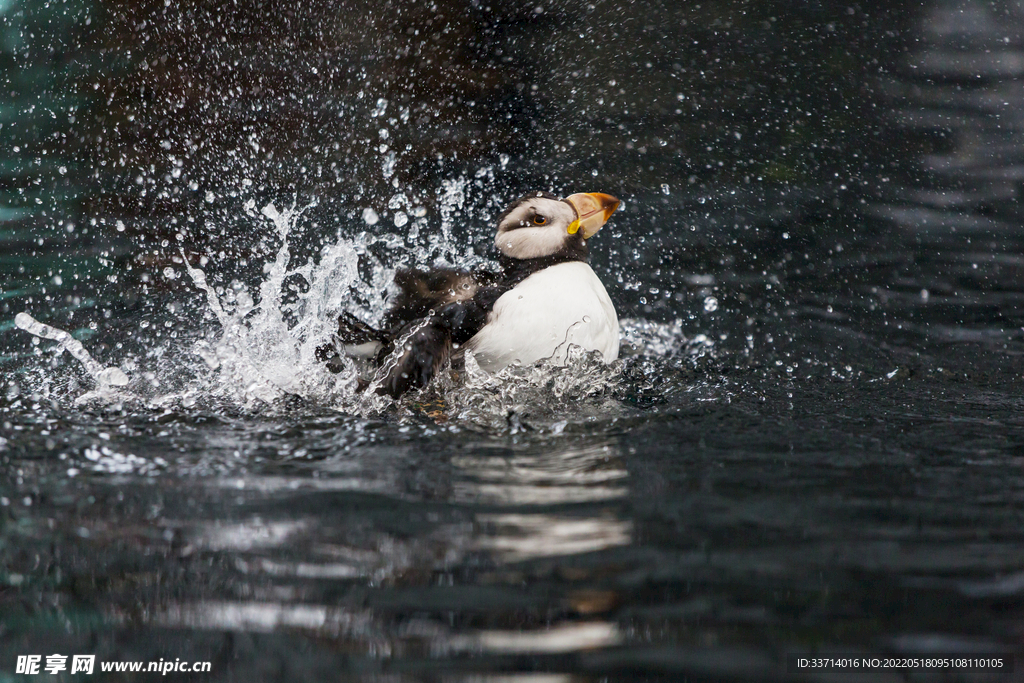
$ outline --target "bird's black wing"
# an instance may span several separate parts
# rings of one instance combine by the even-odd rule
[[[395,340],[398,356],[394,350],[382,363],[375,380],[378,384],[377,393],[384,393],[396,398],[410,389],[423,388],[448,363],[454,345],[461,345],[471,338],[487,323],[487,315],[504,290],[500,285],[479,288],[472,298],[445,304],[425,316],[406,325]]]
[[[396,272],[395,282],[400,290],[386,314],[380,329],[376,329],[363,322],[350,313],[343,311],[338,320],[337,341],[345,345],[356,345],[374,341],[386,343],[397,337],[398,333],[410,323],[447,304],[471,298],[482,284],[488,284],[493,276],[487,273],[474,273],[469,271],[453,269],[438,269],[434,271],[425,271],[414,269],[401,269]]]
[[[363,322],[348,312],[344,312],[339,316],[337,338],[345,344],[363,344],[374,341],[383,343],[387,342],[387,336],[383,331],[378,330]]]
[[[370,326],[346,311],[339,316],[338,323],[338,330],[333,341],[318,347],[315,353],[317,360],[325,363],[331,372],[340,373],[346,365],[342,359],[343,347],[347,345],[362,345],[375,342],[382,347],[387,346],[390,340],[385,333]]]
[[[337,341],[344,345],[356,345],[374,341],[381,343],[377,358],[378,369],[374,380],[378,392],[397,397],[411,389],[424,387],[448,363],[454,345],[464,344],[486,324],[488,314],[497,299],[508,287],[496,274],[484,271],[476,272],[454,269],[437,269],[433,270],[401,269],[394,276],[399,292],[378,331],[347,313],[340,315]],[[343,366],[335,344],[318,349],[318,357],[336,372]]]
[[[395,332],[411,322],[424,317],[432,310],[436,311],[447,304],[462,302],[472,299],[481,288],[492,285],[496,278],[495,274],[484,271],[473,271],[440,268],[427,271],[418,269],[401,269],[396,272],[395,283],[400,291],[384,319],[382,328]]]

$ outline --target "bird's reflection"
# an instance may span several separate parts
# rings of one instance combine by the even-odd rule
[[[611,516],[579,518],[546,514],[510,514],[479,515],[477,519],[488,532],[477,539],[476,547],[490,551],[503,562],[516,562],[543,557],[581,554],[626,545],[630,542],[632,527],[628,521],[618,520]]]
[[[460,474],[454,488],[453,496],[456,502],[514,505],[543,505],[581,503],[611,500],[626,495],[625,483],[628,473],[616,459],[614,447],[606,440],[580,447],[539,452],[510,453],[501,451],[457,457],[453,461]]]
[[[232,571],[230,595],[173,602],[154,613],[153,622],[164,627],[217,631],[306,632],[389,658],[425,646],[436,660],[462,653],[505,655],[517,653],[554,654],[614,646],[623,638],[611,615],[617,600],[612,588],[588,585],[587,578],[599,572],[601,553],[632,543],[633,523],[624,513],[629,475],[622,462],[617,442],[604,437],[567,444],[563,441],[522,447],[505,443],[476,448],[439,463],[429,478],[448,477],[447,500],[409,499],[408,488],[387,492],[370,485],[365,492],[319,485],[303,491],[281,478],[281,491],[268,491],[266,483],[244,487],[256,497],[249,505],[259,511],[237,520],[177,524],[191,554],[220,557]],[[565,585],[551,584],[542,592],[532,594],[522,588],[523,577],[564,565]],[[473,614],[488,614],[482,622]],[[384,475],[395,482],[401,475]]]
[[[457,461],[461,476],[454,492],[456,500],[497,507],[494,511],[476,513],[479,530],[474,542],[474,548],[489,552],[499,563],[519,562],[535,558],[586,553],[628,544],[632,534],[631,521],[619,519],[614,510],[599,504],[612,502],[625,496],[628,473],[617,459],[613,445],[602,440],[580,447],[504,455],[489,454],[461,457]]]

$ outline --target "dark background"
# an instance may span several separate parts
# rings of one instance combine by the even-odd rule
[[[508,200],[526,189],[603,190],[625,199],[641,242],[676,253],[679,233],[703,223],[702,241],[719,239],[739,223],[758,226],[782,217],[856,204],[847,197],[876,196],[880,171],[906,167],[915,152],[942,136],[887,126],[892,104],[884,84],[906,71],[907,31],[922,11],[915,3],[713,2],[696,3],[499,3],[465,2],[351,3],[12,3],[2,14],[6,171],[0,191],[12,214],[6,229],[33,276],[52,271],[50,250],[103,252],[141,264],[118,279],[117,298],[143,273],[158,273],[171,254],[159,243],[181,233],[191,256],[225,248],[235,262],[259,246],[240,204],[317,198],[314,224],[327,237],[372,206],[390,228],[388,201],[400,192],[429,209],[435,231],[441,182],[490,168],[490,173],[468,187],[465,211],[454,222],[486,255],[493,217]],[[693,202],[692,218],[661,217],[662,189]],[[611,243],[605,252],[627,270],[630,247]],[[59,230],[57,214],[78,225],[73,231]],[[747,249],[772,248],[747,234]],[[706,208],[726,213],[709,221]]]

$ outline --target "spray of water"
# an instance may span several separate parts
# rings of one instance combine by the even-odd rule
[[[316,358],[316,348],[331,339],[339,313],[346,310],[371,321],[384,313],[387,292],[395,271],[377,260],[368,248],[373,244],[395,240],[364,234],[325,246],[317,259],[293,268],[289,237],[307,207],[279,210],[270,203],[257,215],[251,202],[245,207],[250,216],[270,222],[281,243],[276,255],[264,268],[265,275],[255,298],[238,282],[225,291],[210,285],[205,270],[189,262],[183,250],[180,254],[193,285],[204,293],[206,304],[219,327],[192,347],[196,358],[202,361],[195,369],[195,380],[183,390],[155,396],[138,382],[130,385],[130,378],[119,368],[100,365],[70,333],[37,321],[25,312],[15,317],[18,327],[38,337],[51,339],[79,360],[97,385],[96,390],[77,398],[78,402],[93,400],[113,402],[134,398],[152,405],[191,404],[198,399],[221,400],[245,409],[256,409],[292,396],[345,409],[358,400],[358,412],[381,408],[386,398],[356,396],[357,371],[351,363],[339,374],[330,373]],[[285,303],[285,281],[295,275],[303,279],[307,286],[293,302]]]
[[[330,373],[317,358],[316,349],[331,340],[340,314],[345,311],[373,325],[385,312],[395,269],[375,256],[371,246],[383,246],[385,250],[408,249],[403,238],[363,233],[351,239],[340,237],[302,265],[293,265],[289,239],[308,206],[279,209],[269,203],[257,213],[251,200],[244,207],[252,219],[271,226],[281,244],[272,260],[263,267],[264,276],[255,297],[239,282],[225,290],[211,285],[204,270],[179,252],[193,286],[202,292],[218,327],[194,344],[194,380],[183,391],[156,396],[141,390],[119,367],[106,367],[96,361],[70,333],[38,322],[25,312],[16,316],[16,325],[31,334],[53,340],[80,361],[98,387],[78,400],[119,401],[133,397],[150,404],[191,404],[198,400],[222,401],[249,410],[262,409],[290,396],[355,414],[378,413],[393,403],[371,390],[358,392],[358,369],[348,360],[339,374]],[[557,428],[559,412],[574,413],[582,401],[588,401],[596,411],[610,410],[615,387],[622,377],[622,362],[610,365],[576,347],[568,348],[565,367],[543,362],[527,367],[512,366],[494,375],[482,371],[468,352],[463,369],[443,375],[431,391],[440,394],[448,417],[486,428],[503,427],[510,415],[546,415]],[[451,225],[465,203],[466,181],[447,182],[439,192],[442,223],[441,233],[405,256],[418,265],[441,263],[463,267],[477,266],[480,259],[468,252],[460,256],[452,247]],[[624,341],[644,356],[666,358],[701,346],[700,340],[686,340],[678,322],[673,325],[623,320]],[[296,296],[286,297],[286,282],[301,278],[305,286]]]
[[[281,243],[275,258],[265,269],[265,275],[256,300],[242,287],[233,292],[233,308],[208,284],[205,271],[185,260],[186,269],[194,285],[205,293],[208,306],[220,325],[220,336],[196,343],[195,351],[215,374],[210,386],[214,394],[252,407],[256,403],[270,403],[290,395],[326,402],[354,393],[355,370],[351,367],[337,375],[329,375],[315,359],[315,348],[331,335],[330,321],[340,310],[330,310],[332,302],[340,309],[340,301],[325,295],[325,282],[330,281],[337,290],[344,292],[358,281],[358,255],[354,243],[342,242],[327,250],[319,264],[308,263],[301,268],[290,270],[289,234],[304,210],[293,208],[281,211],[268,204],[260,213],[273,224]],[[287,306],[282,303],[285,279],[294,274],[303,276],[317,296],[305,296]],[[290,328],[284,314],[290,310],[300,322]]]
[[[107,389],[115,387],[122,387],[128,384],[131,378],[118,367],[105,367],[93,358],[79,341],[73,338],[67,331],[41,323],[26,312],[21,312],[15,316],[15,323],[17,327],[33,335],[52,340],[57,342],[61,352],[66,351],[79,361],[88,374],[93,378],[101,389]]]
[[[319,404],[362,413],[379,411],[389,400],[371,393],[357,393],[358,369],[348,360],[340,373],[330,373],[316,356],[317,348],[330,341],[341,312],[348,312],[372,323],[384,313],[388,288],[395,270],[377,259],[368,247],[380,243],[392,248],[400,244],[392,235],[376,236],[364,233],[353,239],[342,239],[322,249],[318,260],[309,259],[303,266],[291,267],[289,236],[307,207],[280,210],[271,204],[259,213],[273,225],[281,244],[273,260],[264,267],[265,276],[255,300],[243,288],[233,293],[235,304],[232,309],[208,283],[203,269],[186,262],[186,269],[195,286],[204,292],[209,307],[220,325],[220,335],[197,343],[195,350],[215,376],[207,383],[212,394],[250,408],[293,396]],[[284,302],[285,280],[299,276],[306,286],[292,303]]]

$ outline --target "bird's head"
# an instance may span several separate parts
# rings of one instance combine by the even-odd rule
[[[609,195],[600,193],[578,193],[562,199],[545,192],[536,192],[525,195],[513,202],[500,217],[495,242],[500,252],[506,256],[517,259],[529,259],[556,255],[563,252],[585,254],[586,241],[602,227],[619,205],[619,200]]]

